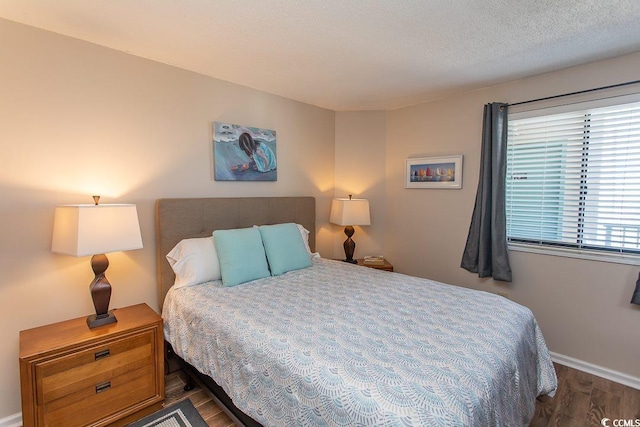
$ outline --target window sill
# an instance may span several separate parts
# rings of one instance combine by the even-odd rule
[[[590,250],[583,250],[545,246],[536,244],[521,243],[509,242],[508,249],[512,251],[534,253],[552,256],[557,256],[582,259],[587,260],[632,265],[640,265],[640,255],[632,254],[606,253]]]

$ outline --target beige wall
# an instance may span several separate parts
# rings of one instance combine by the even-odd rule
[[[640,53],[471,92],[439,101],[394,111],[387,113],[387,135],[385,252],[398,271],[454,284],[495,292],[506,292],[510,298],[533,309],[551,351],[640,378],[640,307],[629,304],[639,267],[518,252],[510,252],[514,283],[506,284],[487,279],[482,280],[459,267],[473,209],[479,172],[482,111],[484,103],[499,101],[510,103],[637,79],[640,68]],[[412,156],[464,154],[462,190],[404,189],[403,175],[405,159]]]
[[[344,198],[351,194],[356,198],[363,198],[369,200],[371,221],[371,226],[356,226],[353,239],[356,243],[354,258],[361,258],[367,255],[378,255],[384,253],[385,195],[385,177],[386,113],[382,111],[365,111],[361,112],[336,112],[335,184],[335,197]],[[343,243],[346,237],[341,226],[332,225],[333,229],[338,231],[334,240],[334,258],[341,259],[345,257]]]
[[[50,253],[54,206],[63,203],[90,203],[92,193],[102,194],[103,202],[137,203],[144,249],[109,255],[111,265],[107,274],[113,286],[112,308],[145,302],[157,310],[153,202],[161,197],[308,195],[316,196],[318,220],[318,251],[331,256],[335,231],[327,224],[330,202],[334,192],[334,159],[335,113],[69,38],[0,20],[0,159],[0,340],[3,344],[0,354],[0,419],[20,411],[18,364],[18,331],[87,314],[93,310],[87,289],[92,277],[88,257],[76,258]],[[278,181],[269,183],[217,182],[212,179],[212,122],[223,121],[277,130]]]

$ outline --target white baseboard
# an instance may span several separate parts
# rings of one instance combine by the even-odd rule
[[[0,419],[0,427],[22,427],[22,417],[21,413],[17,413],[4,418]]]
[[[564,355],[552,352],[550,352],[551,357],[554,362],[597,376],[640,390],[640,378],[606,368]]]

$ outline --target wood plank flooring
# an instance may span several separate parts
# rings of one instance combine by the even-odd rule
[[[571,427],[602,426],[601,422],[602,418],[630,420],[640,420],[640,390],[629,387],[555,363],[559,386],[554,398],[543,397],[537,401],[535,415],[529,427]],[[213,400],[208,390],[200,385],[186,393],[183,389],[185,382],[185,375],[181,370],[168,375],[166,379],[166,393],[165,406],[188,397],[210,427],[233,427],[234,423]]]
[[[629,420],[633,420],[635,426],[635,420],[640,420],[640,390],[635,389],[618,383],[558,364],[554,364],[558,378],[558,389],[554,398],[543,397],[538,400],[536,412],[530,427],[569,427],[600,426],[603,418]],[[608,424],[613,426],[613,420]]]
[[[198,382],[191,391],[183,391],[186,384],[186,374],[182,371],[177,371],[169,374],[165,378],[165,399],[164,406],[168,406],[178,401],[189,398],[209,427],[231,427],[236,425],[233,422],[221,408],[214,401],[210,392]]]

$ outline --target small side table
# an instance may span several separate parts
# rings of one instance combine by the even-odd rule
[[[84,317],[26,330],[20,332],[20,369],[23,423],[25,427],[54,426],[119,426],[133,421],[161,408],[164,400],[164,388],[163,327],[162,318],[144,303],[114,310],[118,322],[90,329]]]
[[[380,270],[392,272],[394,271],[394,268],[392,264],[386,259],[384,259],[384,263],[382,264],[366,264],[364,263],[364,259],[361,258],[356,260],[359,266],[363,266]]]

